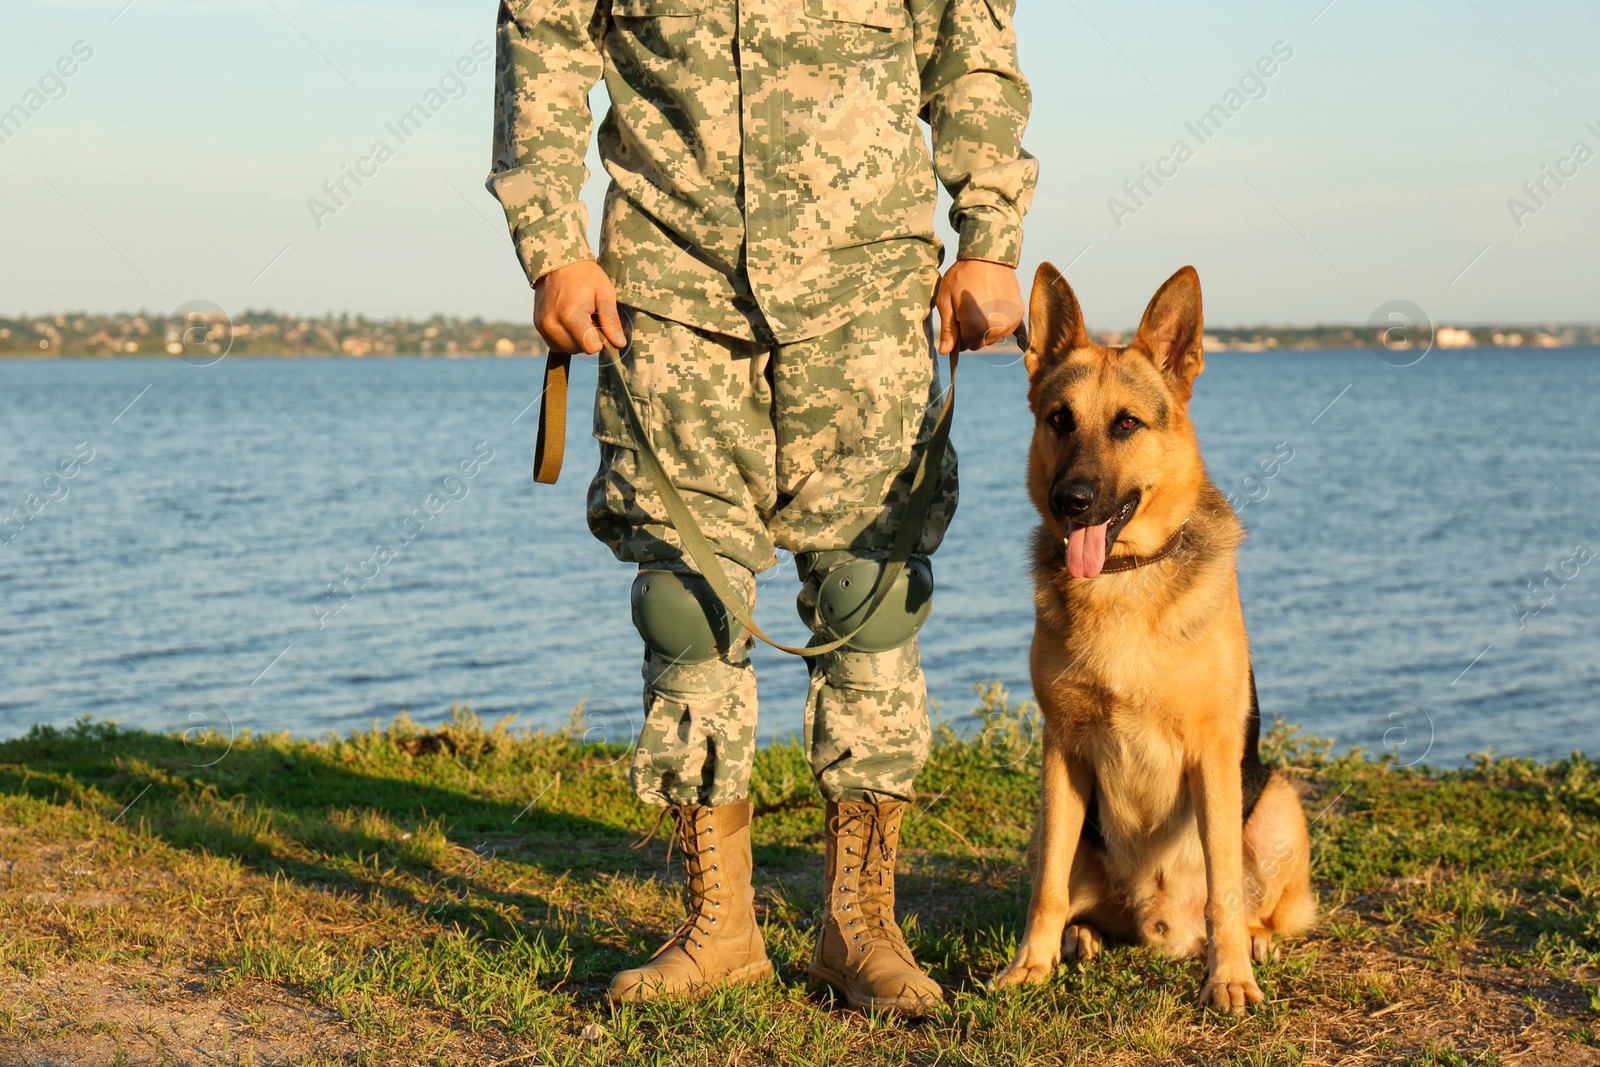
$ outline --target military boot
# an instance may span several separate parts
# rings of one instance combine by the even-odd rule
[[[814,982],[834,988],[854,1008],[871,1011],[893,1011],[912,1016],[925,1014],[942,1001],[942,988],[918,967],[895,919],[894,867],[904,802],[829,802],[826,806],[826,839],[825,860],[827,901],[820,936],[808,971]]]
[[[686,871],[686,919],[669,940],[644,964],[617,974],[607,994],[612,1001],[646,1000],[661,996],[703,993],[722,986],[765,978],[773,973],[753,906],[750,802],[746,800],[719,806],[683,805],[667,809],[675,822],[674,840],[683,853]]]

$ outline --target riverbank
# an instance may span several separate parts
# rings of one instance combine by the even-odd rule
[[[921,1025],[868,1019],[807,996],[803,974],[821,898],[820,805],[797,742],[762,748],[753,778],[758,902],[781,983],[720,995],[707,1004],[609,1008],[601,997],[608,976],[670,933],[678,912],[663,839],[631,849],[652,820],[627,789],[627,749],[585,742],[581,714],[566,732],[530,734],[484,725],[464,711],[434,730],[408,721],[328,740],[155,734],[88,722],[0,743],[0,1061],[36,1063],[642,1063],[1583,1064],[1600,1061],[1600,766],[1579,757],[1550,763],[1486,758],[1455,772],[1395,767],[1275,728],[1266,752],[1301,787],[1314,830],[1313,870],[1325,915],[1315,932],[1257,971],[1270,1003],[1246,1019],[1204,1015],[1193,1007],[1201,966],[1119,946],[1083,970],[1065,967],[1048,987],[987,996],[979,984],[1010,958],[1027,904],[1026,845],[1037,789],[1036,718],[989,689],[978,736],[942,729],[904,832],[903,915],[916,952],[951,993],[949,1007]]]

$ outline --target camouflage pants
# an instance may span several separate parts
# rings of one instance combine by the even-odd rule
[[[827,570],[857,556],[885,557],[907,502],[910,481],[943,401],[928,328],[931,291],[912,280],[862,315],[822,337],[781,345],[746,342],[640,312],[633,313],[623,375],[655,451],[721,559],[732,584],[753,602],[756,574],[776,564],[775,549],[794,553],[803,584],[799,612],[810,627],[816,590]],[[823,794],[832,800],[908,799],[930,744],[926,688],[914,640],[885,653],[840,651],[812,660],[805,729],[807,753]],[[748,647],[739,647],[711,661],[690,666],[645,652],[644,721],[632,770],[633,787],[646,802],[725,804],[745,797],[755,752],[757,695]],[[614,376],[602,373],[594,417],[602,461],[587,496],[590,529],[621,559],[648,569],[692,570],[639,463],[618,399]],[[924,555],[937,549],[957,504],[956,460],[950,451],[918,548]]]

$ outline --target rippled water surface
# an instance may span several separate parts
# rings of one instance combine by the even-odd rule
[[[226,361],[209,368],[145,361],[0,362],[0,510],[12,516],[0,532],[0,735],[90,715],[145,726],[186,726],[199,717],[256,731],[342,732],[404,710],[434,720],[460,699],[488,718],[515,712],[526,725],[559,725],[587,698],[595,727],[619,740],[637,720],[639,643],[625,607],[632,573],[586,534],[581,497],[596,456],[584,409],[594,365],[577,368],[567,471],[560,487],[535,487],[529,477],[540,364],[528,360]],[[1596,625],[1600,620],[1600,486],[1593,398],[1600,389],[1600,351],[1438,353],[1402,369],[1363,353],[1210,356],[1194,404],[1211,475],[1243,503],[1242,589],[1264,709],[1349,744],[1401,746],[1405,758],[1449,763],[1483,747],[1539,757],[1598,750]],[[1024,544],[1034,518],[1021,483],[1028,429],[1023,368],[1008,360],[966,361],[955,438],[962,460],[962,508],[935,565],[939,589],[923,643],[932,693],[952,720],[969,711],[974,682],[998,678],[1025,695],[1032,613]],[[806,673],[798,661],[759,652],[765,737],[798,727]],[[758,614],[764,626],[800,641],[791,568],[763,575]],[[331,598],[328,583],[344,580],[353,597]]]

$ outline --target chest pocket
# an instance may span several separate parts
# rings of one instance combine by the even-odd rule
[[[711,11],[713,0],[610,0],[611,23],[618,35],[619,52],[628,56],[628,61],[617,60],[623,67],[638,66],[650,68],[654,79],[672,80],[667,68],[676,64],[679,74],[693,70],[704,44],[697,44],[704,32],[704,20],[698,17]]]
[[[903,0],[805,0],[805,12],[809,17],[823,21],[854,24],[892,31],[904,27],[908,19],[908,13]]]
[[[711,0],[612,0],[611,11],[613,17],[622,17],[626,18],[668,16],[692,16],[702,14],[707,8]]]

